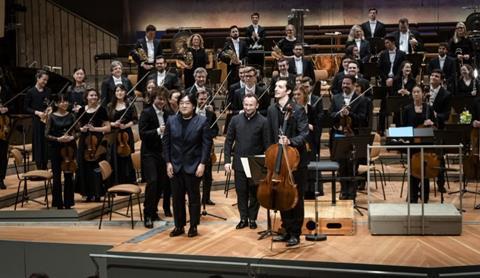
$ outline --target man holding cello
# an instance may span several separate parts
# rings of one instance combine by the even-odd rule
[[[299,155],[299,160],[296,169],[289,167],[288,176],[293,177],[294,184],[291,189],[297,195],[297,199],[293,206],[285,210],[280,209],[282,221],[282,227],[286,233],[274,237],[272,241],[281,242],[286,242],[287,247],[298,245],[300,242],[301,229],[304,219],[304,195],[303,191],[306,183],[308,159],[305,144],[308,133],[308,120],[304,109],[293,101],[290,97],[292,90],[286,79],[280,78],[275,84],[275,103],[270,105],[267,112],[267,123],[270,147],[266,152],[266,165],[269,158],[269,151],[272,146],[277,147],[277,154],[282,153],[281,149],[289,153],[289,148],[296,150]],[[259,193],[257,196],[261,205],[265,206]],[[274,178],[285,179],[289,177],[278,177],[274,176]],[[260,193],[262,184],[258,188]],[[284,204],[276,204],[276,206],[280,206]],[[278,208],[273,207],[274,210]]]

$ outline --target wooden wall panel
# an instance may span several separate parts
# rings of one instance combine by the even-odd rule
[[[17,33],[17,66],[24,66],[30,64],[34,61],[38,61],[35,67],[39,68],[44,65],[61,67],[64,76],[70,76],[74,68],[78,66],[84,67],[89,75],[94,75],[94,54],[109,52],[117,52],[118,41],[117,37],[87,20],[59,6],[55,3],[49,0],[16,0],[16,3],[26,6],[27,11],[24,13],[18,13],[18,20],[21,25]],[[110,74],[109,65],[110,61],[99,61],[99,75]]]

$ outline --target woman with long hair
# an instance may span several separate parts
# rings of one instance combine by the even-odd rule
[[[452,57],[457,59],[460,65],[466,64],[473,64],[474,49],[474,45],[472,41],[467,37],[467,33],[466,26],[463,22],[458,22],[455,28],[454,34],[450,41],[448,47],[449,51],[448,55]]]
[[[206,53],[204,45],[204,41],[201,35],[196,33],[189,37],[187,41],[187,47],[186,52],[184,55],[184,59],[179,61],[180,67],[184,69],[184,78],[185,88],[192,87],[195,81],[193,74],[195,70],[200,67],[205,68],[208,62],[208,57]]]
[[[69,110],[73,111],[74,113],[78,113],[79,109],[85,105],[84,100],[84,94],[86,90],[86,72],[84,68],[80,67],[74,69],[73,74],[74,83],[67,88],[66,92],[66,96],[70,104]]]
[[[464,65],[460,67],[460,77],[457,82],[457,88],[456,92],[454,92],[455,95],[462,96],[476,96],[480,84],[476,78],[475,80],[474,74],[474,70],[472,66],[468,64],[464,64]]]
[[[358,51],[358,57],[355,57],[356,60],[360,60],[363,63],[368,62],[368,61],[370,57],[370,45],[369,41],[365,40],[363,29],[358,25],[354,25],[351,29],[347,39],[346,46],[347,49],[350,45],[354,45],[357,47]]]

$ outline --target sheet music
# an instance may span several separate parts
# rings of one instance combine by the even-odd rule
[[[242,157],[240,158],[243,169],[247,178],[252,178],[251,172],[248,159],[247,157]]]

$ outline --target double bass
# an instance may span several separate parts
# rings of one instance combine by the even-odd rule
[[[298,200],[298,194],[293,176],[293,172],[297,167],[300,161],[300,154],[296,148],[277,143],[270,146],[265,153],[265,165],[267,169],[267,174],[264,180],[261,181],[257,190],[257,199],[262,206],[268,209],[284,211],[292,209],[296,204]],[[280,134],[285,134],[287,127],[288,120],[291,116],[293,108],[289,105],[285,107],[286,111],[282,128]]]

